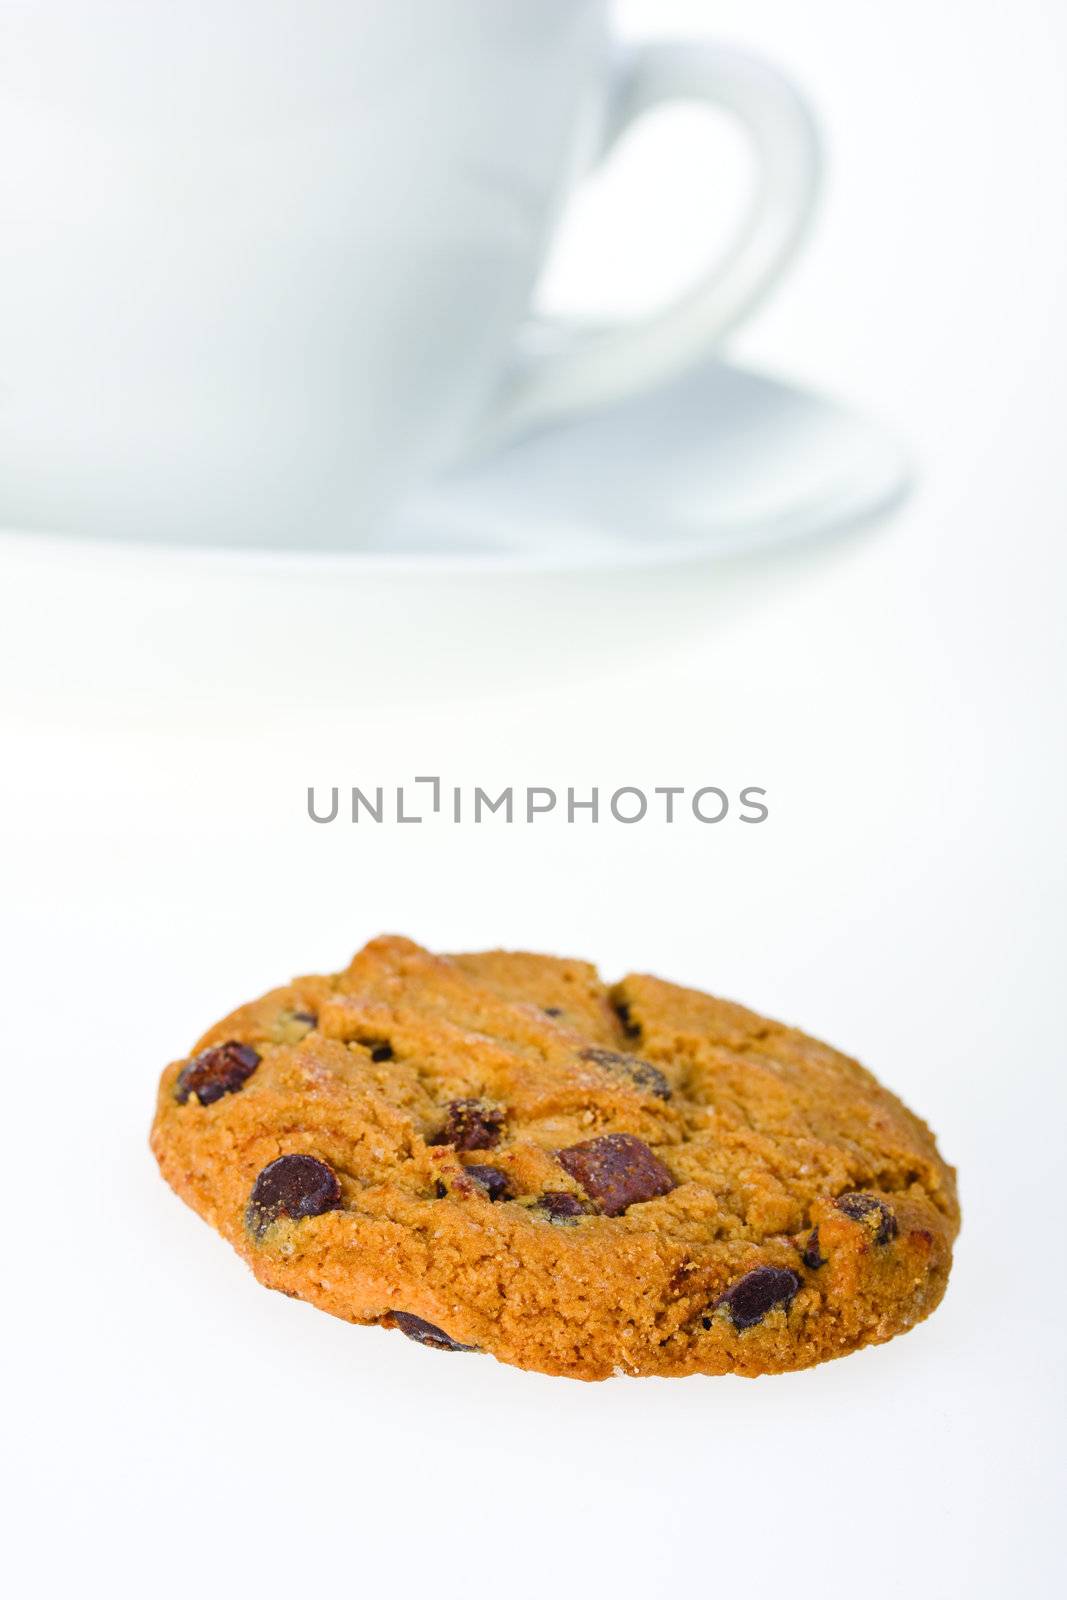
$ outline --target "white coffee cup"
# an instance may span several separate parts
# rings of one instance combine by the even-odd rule
[[[610,41],[606,0],[4,0],[0,43],[0,525],[109,538],[264,546],[353,547],[411,484],[460,454],[659,383],[704,357],[772,285],[793,251],[812,206],[820,166],[812,120],[797,93],[763,62],[702,43],[655,44],[622,52]],[[648,320],[554,343],[545,355],[519,359],[520,335],[563,202],[574,182],[647,107],[685,99],[709,101],[737,115],[753,139],[760,169],[751,211],[729,255],[683,301]]]

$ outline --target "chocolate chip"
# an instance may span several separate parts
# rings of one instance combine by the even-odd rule
[[[327,1164],[307,1154],[293,1153],[283,1155],[270,1163],[259,1174],[253,1187],[246,1214],[246,1226],[257,1236],[281,1216],[295,1220],[318,1215],[340,1208],[341,1192],[336,1175]]]
[[[632,1021],[631,1009],[628,1003],[621,1001],[613,1001],[613,1007],[624,1032],[631,1037],[638,1037],[641,1029]]]
[[[446,1197],[448,1193],[447,1185],[439,1179],[435,1184],[435,1188],[434,1192],[437,1199],[442,1199]]]
[[[318,1021],[317,1014],[308,1011],[296,1010],[291,1013],[294,1020],[306,1024],[311,1028],[316,1028]]]
[[[558,1018],[564,1014],[563,1008],[556,1006],[548,1006],[543,1008],[544,1014],[552,1018]]]
[[[671,1098],[671,1088],[663,1073],[651,1063],[634,1056],[595,1047],[582,1051],[581,1058],[592,1062],[628,1079],[637,1087],[665,1101]]]
[[[552,1223],[560,1225],[573,1225],[583,1216],[588,1214],[588,1209],[577,1196],[568,1191],[545,1191],[539,1198],[534,1209]]]
[[[434,1325],[412,1314],[395,1311],[391,1314],[396,1325],[407,1337],[421,1344],[440,1350],[460,1352],[469,1352],[475,1350],[474,1346],[460,1344]]]
[[[889,1206],[875,1196],[857,1192],[840,1196],[834,1202],[836,1209],[852,1220],[865,1223],[873,1229],[875,1244],[885,1245],[896,1238],[899,1230],[896,1218]]]
[[[480,1187],[484,1189],[489,1199],[494,1202],[502,1201],[512,1198],[512,1192],[507,1176],[500,1169],[486,1165],[470,1165],[465,1168],[466,1174],[477,1182]]]
[[[368,1051],[373,1062],[378,1063],[386,1062],[394,1058],[394,1049],[388,1040],[375,1037],[373,1038],[360,1038],[355,1041],[360,1047]]]
[[[668,1193],[676,1186],[673,1175],[644,1142],[629,1134],[610,1134],[565,1149],[557,1153],[558,1161],[608,1216],[618,1216],[630,1206]]]
[[[229,1041],[219,1046],[205,1051],[188,1061],[179,1074],[175,1094],[179,1103],[185,1104],[193,1094],[202,1106],[207,1106],[227,1095],[238,1092],[262,1060],[260,1054],[250,1047],[234,1041]]]
[[[766,1266],[751,1271],[728,1289],[712,1305],[711,1312],[725,1306],[736,1330],[743,1331],[760,1323],[769,1312],[778,1306],[788,1309],[802,1282],[791,1269]],[[706,1329],[712,1325],[710,1315],[702,1319]]]
[[[818,1226],[810,1235],[801,1254],[801,1258],[805,1266],[814,1271],[827,1264],[827,1258],[821,1254]]]
[[[505,1114],[503,1109],[483,1099],[472,1098],[455,1100],[447,1106],[444,1126],[428,1142],[433,1145],[452,1145],[459,1151],[472,1151],[492,1148],[499,1142],[504,1128]]]

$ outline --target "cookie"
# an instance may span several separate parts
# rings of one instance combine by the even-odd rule
[[[162,1172],[175,1191],[233,1245],[261,1282],[353,1322],[385,1325],[439,1352],[485,1351],[522,1368],[592,1380],[612,1375],[761,1374],[800,1369],[904,1332],[930,1313],[944,1294],[959,1217],[953,1169],[941,1159],[929,1129],[856,1062],[804,1034],[707,995],[643,975],[607,988],[586,963],[502,952],[441,958],[400,937],[375,939],[338,976],[301,978],[232,1013],[163,1074],[151,1139]]]

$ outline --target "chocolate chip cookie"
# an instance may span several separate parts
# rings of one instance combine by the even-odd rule
[[[587,1379],[627,1375],[761,1374],[802,1368],[904,1332],[929,1314],[943,1297],[959,1220],[954,1171],[940,1157],[929,1129],[856,1062],[806,1035],[723,1001],[643,975],[606,987],[586,963],[502,952],[441,958],[400,937],[369,943],[338,976],[302,978],[234,1012],[163,1073],[151,1145],[170,1185],[243,1256],[261,1282],[353,1322],[382,1324],[440,1352],[482,1351],[524,1368]]]

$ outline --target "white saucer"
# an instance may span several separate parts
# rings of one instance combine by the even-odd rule
[[[909,461],[899,442],[879,424],[837,403],[770,377],[719,362],[709,364],[661,390],[568,425],[553,427],[443,477],[414,497],[391,522],[350,549],[233,547],[161,544],[150,535],[120,544],[71,535],[0,530],[4,543],[47,539],[57,553],[136,551],[162,562],[180,554],[183,567],[343,573],[416,570],[549,572],[644,567],[743,556],[845,530],[889,508],[909,486]]]
[[[911,473],[902,446],[882,426],[828,400],[772,378],[716,362],[656,392],[568,426],[555,427],[438,481],[409,504],[393,526],[385,529],[362,559],[414,557],[544,569],[639,566],[739,555],[842,530],[888,508],[904,493]]]
[[[648,398],[570,427],[545,432],[434,484],[371,544],[347,551],[227,549],[97,540],[0,529],[5,625],[0,632],[0,680],[16,684],[25,703],[83,719],[88,706],[158,720],[166,707],[194,717],[275,714],[284,704],[346,707],[507,692],[515,688],[602,675],[682,647],[828,557],[852,532],[898,500],[909,481],[905,453],[881,427],[838,406],[771,379],[718,363]]]

